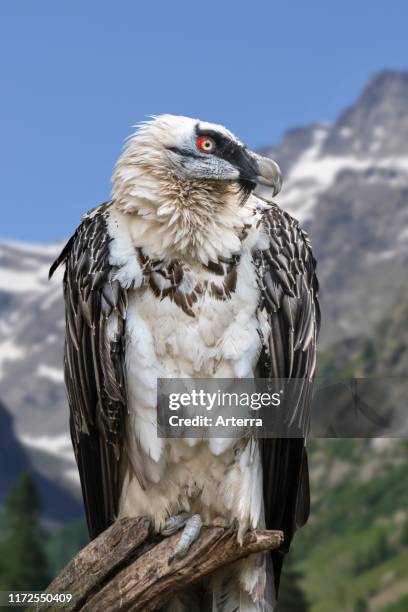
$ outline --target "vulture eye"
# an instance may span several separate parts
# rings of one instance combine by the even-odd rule
[[[214,140],[208,137],[204,136],[203,137],[199,137],[197,140],[197,145],[198,149],[206,153],[211,153],[213,152],[215,148],[215,144]]]

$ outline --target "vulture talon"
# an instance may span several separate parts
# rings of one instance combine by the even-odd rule
[[[185,556],[188,552],[193,542],[198,539],[200,534],[203,523],[200,514],[196,514],[187,520],[182,533],[173,550],[169,558],[170,562],[177,558],[181,558]]]
[[[162,536],[169,536],[180,530],[188,522],[189,514],[185,512],[179,514],[168,517],[165,521],[163,529],[161,531]]]

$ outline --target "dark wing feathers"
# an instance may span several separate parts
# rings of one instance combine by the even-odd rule
[[[254,259],[258,271],[262,298],[260,308],[266,312],[269,322],[270,334],[261,354],[256,375],[265,378],[289,378],[304,379],[304,383],[296,384],[296,408],[293,415],[302,425],[308,422],[311,399],[311,385],[306,382],[313,377],[316,361],[316,344],[320,321],[320,313],[317,300],[318,284],[315,272],[316,263],[312,254],[310,242],[305,232],[301,230],[297,221],[275,205],[263,214],[263,227],[269,239],[269,248],[255,252]],[[306,522],[309,514],[309,481],[306,450],[302,438],[262,439],[262,455],[266,528],[281,529],[285,532],[285,541],[280,550],[272,553],[276,593],[278,589],[284,554],[288,550],[295,530]]]
[[[83,221],[51,268],[50,276],[60,264],[65,263],[64,290],[66,313],[65,364],[65,378],[70,409],[70,430],[79,471],[89,531],[92,538],[108,527],[117,515],[120,490],[120,474],[121,442],[126,405],[126,395],[124,369],[124,330],[127,301],[126,294],[113,278],[114,269],[109,264],[109,237],[106,225],[109,204],[105,204],[84,216]],[[107,324],[109,316],[117,314],[115,335],[107,336]]]

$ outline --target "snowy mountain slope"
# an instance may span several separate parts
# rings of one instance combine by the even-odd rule
[[[406,284],[406,268],[408,260],[408,73],[384,72],[373,78],[354,105],[344,112],[333,125],[317,125],[307,129],[292,131],[281,145],[286,176],[283,190],[277,199],[278,203],[301,220],[311,236],[319,264],[323,318],[321,346],[325,346],[344,336],[370,332],[375,324],[385,316],[402,285]],[[270,151],[280,163],[280,147]]]
[[[354,104],[340,115],[334,124],[323,123],[289,131],[279,146],[263,150],[279,161],[284,173],[284,187],[278,199],[280,204],[304,220],[312,216],[311,212],[318,201],[320,195],[332,186],[342,171],[351,169],[357,172],[373,169],[390,171],[390,180],[405,185],[408,172],[408,73],[385,71],[372,79]]]
[[[408,73],[381,73],[372,80],[354,105],[344,112],[334,124],[319,124],[290,131],[279,146],[267,150],[282,166],[285,178],[283,191],[277,198],[278,203],[301,220],[311,236],[319,264],[323,318],[321,346],[325,346],[347,336],[370,334],[377,322],[385,318],[406,280],[408,256]],[[0,397],[14,416],[17,434],[36,468],[47,477],[58,479],[69,489],[78,491],[77,478],[68,432],[67,410],[62,371],[63,330],[64,324],[60,271],[49,283],[47,276],[49,265],[60,249],[60,244],[44,246],[2,242],[0,246]]]
[[[68,431],[67,410],[62,368],[64,316],[61,290],[62,272],[57,273],[53,280],[48,282],[48,271],[51,263],[60,250],[62,245],[41,246],[4,242],[0,246],[0,396],[13,415],[16,432],[36,470],[53,479],[61,479],[65,487],[78,493],[78,479]]]

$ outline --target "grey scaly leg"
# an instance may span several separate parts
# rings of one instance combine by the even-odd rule
[[[169,536],[173,534],[177,531],[181,529],[188,522],[189,514],[185,512],[176,515],[168,517],[165,521],[164,527],[161,531],[162,535]]]
[[[203,524],[200,514],[196,514],[189,518],[186,522],[182,533],[174,548],[172,553],[170,557],[170,561],[176,558],[180,558],[184,557],[187,553],[192,543],[197,540],[200,534],[201,528]]]

